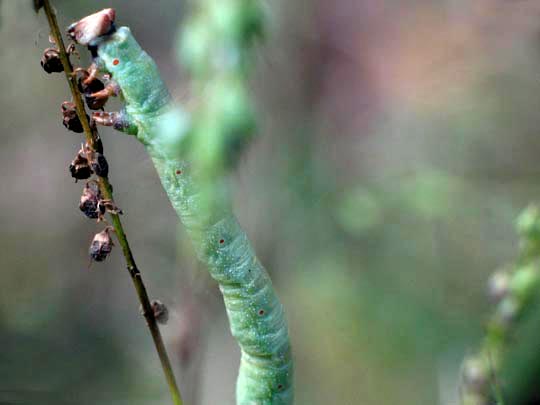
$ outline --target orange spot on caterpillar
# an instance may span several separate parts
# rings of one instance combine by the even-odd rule
[[[258,313],[260,316],[264,315],[265,311],[262,309],[261,308],[258,312]]]
[[[175,174],[176,172],[176,175],[181,175],[182,174],[182,170],[176,170]]]
[[[112,63],[113,63],[114,66],[118,65],[120,63],[119,59],[114,59]]]
[[[219,242],[221,244],[222,244],[226,241],[224,239],[220,239]]]

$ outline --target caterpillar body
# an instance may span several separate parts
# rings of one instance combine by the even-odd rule
[[[223,295],[232,333],[241,348],[241,362],[237,383],[237,405],[290,405],[293,401],[293,366],[287,327],[283,309],[274,291],[269,275],[256,257],[247,237],[234,215],[225,178],[217,176],[210,181],[199,183],[190,163],[182,156],[182,149],[191,129],[188,114],[172,103],[171,98],[154,61],[139,45],[127,27],[114,28],[114,10],[107,9],[90,16],[70,26],[68,32],[73,39],[89,46],[94,55],[94,71],[111,74],[113,86],[125,102],[124,110],[118,113],[94,113],[95,122],[112,126],[126,133],[134,135],[145,145],[173,207],[186,228],[200,260],[208,266],[211,276],[216,280]]]

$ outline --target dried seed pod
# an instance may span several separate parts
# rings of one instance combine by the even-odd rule
[[[89,165],[79,165],[75,164],[72,162],[69,167],[69,170],[72,177],[76,179],[76,183],[79,180],[83,180],[88,179],[92,175],[92,171]]]
[[[169,312],[167,307],[161,301],[157,300],[153,300],[151,303],[152,308],[154,315],[154,317],[158,323],[163,324],[163,325],[167,323],[169,316]]]
[[[98,216],[98,222],[104,219],[104,216],[106,212],[110,212],[109,213],[118,215],[119,214],[123,214],[123,211],[117,206],[115,204],[112,200],[108,199],[107,200],[101,199],[98,202],[97,206]]]
[[[43,0],[33,0],[33,6],[36,13],[43,7]]]
[[[90,164],[92,169],[96,174],[98,176],[103,177],[107,177],[108,175],[109,170],[108,163],[106,159],[102,154],[97,152],[93,152],[91,155],[90,160]]]
[[[99,206],[101,195],[99,188],[95,181],[87,182],[83,190],[80,200],[79,208],[88,218],[95,219],[99,218]]]
[[[68,102],[67,101],[62,104],[63,125],[69,130],[78,133],[83,133],[84,129],[80,120],[77,114],[76,108],[74,103]]]
[[[75,181],[88,179],[93,173],[92,169],[84,152],[82,147],[76,156],[69,166],[69,170],[72,177],[75,178]]]
[[[98,110],[102,109],[108,100],[107,98],[99,98],[95,97],[90,94],[84,94],[85,101],[88,107],[92,110]]]
[[[115,9],[107,8],[84,18],[70,25],[67,30],[67,35],[81,45],[92,45],[95,40],[100,36],[105,35],[114,31]]]
[[[109,169],[107,160],[102,154],[92,149],[87,143],[84,147],[84,153],[92,169],[98,176],[103,177],[107,177]]]
[[[64,71],[60,56],[58,49],[52,48],[47,48],[42,55],[40,63],[43,69],[49,74],[54,72],[58,73]]]
[[[96,127],[95,129],[95,125],[92,129],[94,141],[93,146],[95,151],[101,154],[103,154],[103,144],[101,138],[98,133]]]
[[[90,81],[88,83],[84,77],[80,77],[78,81],[78,88],[84,95],[86,103],[89,109],[96,110],[102,109],[108,99],[93,97],[92,94],[102,90],[106,87],[101,80],[95,77]]]
[[[99,262],[103,261],[107,258],[110,253],[112,249],[113,243],[112,239],[109,233],[113,228],[111,227],[107,227],[102,231],[96,234],[93,239],[89,249],[89,254],[92,260]]]

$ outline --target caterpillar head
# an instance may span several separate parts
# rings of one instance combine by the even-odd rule
[[[115,10],[111,8],[107,8],[86,17],[70,25],[67,30],[67,33],[70,38],[82,45],[92,45],[100,37],[112,33],[115,29],[114,25],[115,17]]]

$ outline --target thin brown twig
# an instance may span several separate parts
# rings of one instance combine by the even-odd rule
[[[124,230],[118,214],[110,213],[116,235],[126,261],[127,267],[137,293],[145,317],[161,362],[162,367],[175,405],[183,405],[181,395],[177,385],[170,361],[167,354],[160,331],[155,319],[151,304],[139,269],[136,264]],[[98,141],[97,131],[91,126],[87,116],[82,97],[77,85],[77,79],[67,53],[57,21],[55,13],[49,0],[43,0],[43,6],[51,29],[51,33],[58,47],[61,61],[73,98],[78,116],[82,124],[87,143],[94,149]],[[101,192],[105,199],[114,201],[110,181],[105,177],[98,177],[98,182]]]

